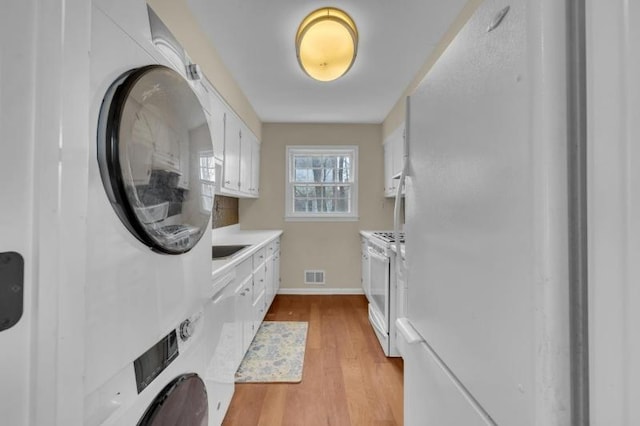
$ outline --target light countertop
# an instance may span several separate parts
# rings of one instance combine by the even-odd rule
[[[220,277],[247,258],[249,258],[261,248],[265,246],[277,238],[282,234],[282,230],[241,230],[238,225],[234,225],[212,230],[212,245],[248,245],[249,247],[241,250],[232,256],[220,259],[212,260],[212,278]]]

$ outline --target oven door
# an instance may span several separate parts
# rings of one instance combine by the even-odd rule
[[[382,254],[375,250],[375,248],[369,247],[369,270],[370,292],[370,304],[379,319],[377,322],[378,328],[383,328],[380,331],[388,335],[389,329],[389,293],[390,261],[389,257]]]

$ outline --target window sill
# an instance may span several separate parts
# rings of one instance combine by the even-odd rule
[[[359,221],[359,216],[333,216],[329,217],[325,216],[285,216],[285,222],[355,222]]]

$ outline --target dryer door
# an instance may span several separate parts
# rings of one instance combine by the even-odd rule
[[[156,251],[169,254],[179,254],[189,251],[203,235],[209,223],[213,201],[214,181],[214,165],[212,141],[205,113],[198,99],[186,80],[176,72],[164,66],[154,65],[132,70],[122,75],[110,88],[105,96],[100,112],[98,131],[98,162],[103,183],[108,197],[116,213],[127,229],[140,241]]]
[[[201,378],[195,374],[186,374],[176,378],[164,388],[147,409],[142,419],[138,422],[138,426],[206,426],[208,423],[208,404],[206,388]]]

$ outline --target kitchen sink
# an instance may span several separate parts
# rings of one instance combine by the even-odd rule
[[[213,245],[212,248],[212,259],[219,259],[229,257],[235,254],[245,248],[250,246],[248,245]]]

